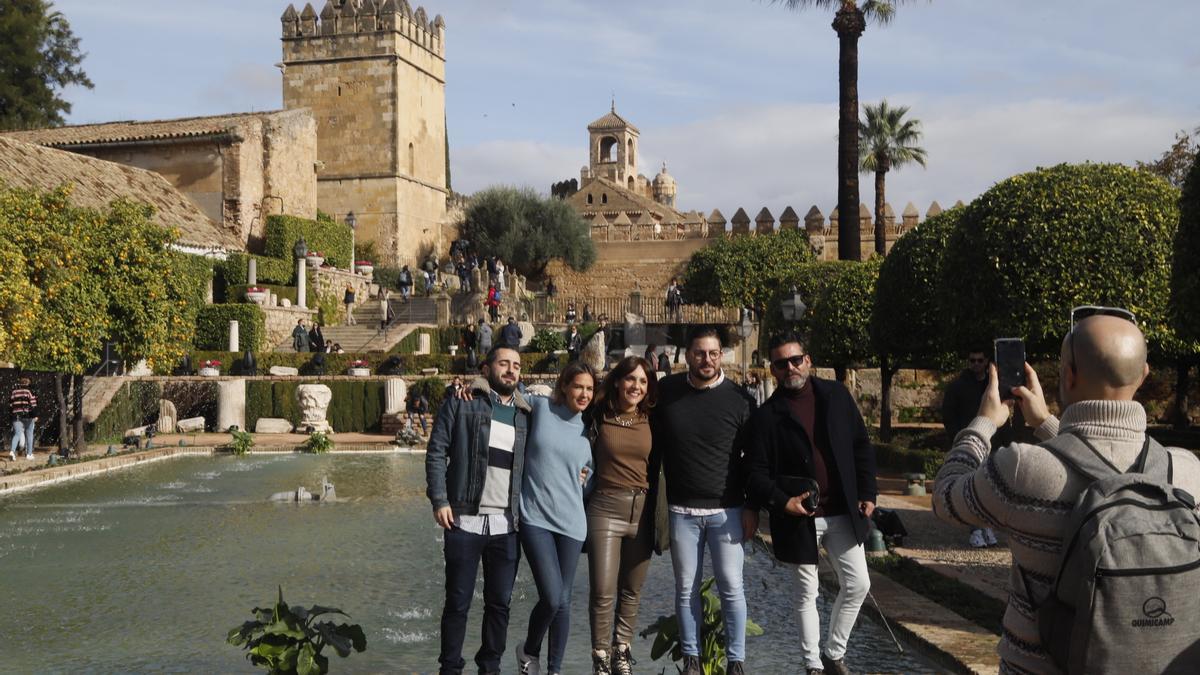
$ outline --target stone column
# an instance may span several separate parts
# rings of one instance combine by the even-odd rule
[[[406,394],[406,382],[401,378],[390,378],[385,381],[385,407],[384,414],[401,414],[404,409]]]
[[[418,338],[419,344],[416,354],[431,354],[431,334],[424,332],[420,332]]]
[[[239,325],[237,320],[230,320],[229,325],[229,333],[228,352],[235,352],[239,351]]]
[[[257,260],[251,256],[248,261],[247,282],[248,286],[253,286],[257,285]]]
[[[205,295],[205,300],[206,304],[213,304],[214,300],[214,280],[211,274],[207,280]]]
[[[300,308],[307,308],[306,297],[306,261],[302,258],[297,260],[297,270],[296,274],[297,280],[297,302],[296,306]]]
[[[225,379],[217,382],[218,390],[218,400],[217,431],[223,432],[234,426],[241,430],[245,430],[246,388],[246,381],[242,379]]]

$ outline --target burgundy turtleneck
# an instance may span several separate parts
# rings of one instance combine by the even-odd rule
[[[802,426],[807,436],[812,453],[813,478],[819,486],[820,494],[816,517],[830,517],[848,513],[837,473],[836,465],[830,451],[827,431],[824,427],[825,421],[817,416],[817,403],[811,379],[799,390],[783,389],[784,397],[792,415]]]

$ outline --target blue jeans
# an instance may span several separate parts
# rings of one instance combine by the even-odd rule
[[[34,441],[35,419],[30,417],[17,417],[13,419],[13,429],[10,448],[10,453],[15,453],[19,444],[19,440],[24,436],[25,449],[26,457],[32,457],[34,448]]]
[[[538,591],[539,599],[531,613],[524,650],[528,656],[538,657],[543,639],[549,632],[548,673],[561,672],[569,632],[571,595],[576,569],[585,542],[523,522],[520,531],[520,539]]]
[[[456,527],[444,532],[445,578],[445,602],[440,627],[441,631],[440,674],[462,673],[465,665],[462,653],[468,615],[473,597],[479,565],[482,560],[484,581],[484,611],[482,627],[482,645],[474,657],[481,673],[499,672],[501,659],[505,650],[511,597],[520,557],[517,532],[495,535],[468,533]]]
[[[703,601],[699,591],[702,582],[704,548],[708,546],[721,603],[726,635],[726,655],[728,661],[744,661],[747,612],[743,583],[744,552],[742,546],[743,533],[741,522],[742,508],[726,508],[720,513],[708,516],[696,516],[670,513],[671,554],[676,586],[676,608],[683,654],[699,657],[699,629],[701,625]]]

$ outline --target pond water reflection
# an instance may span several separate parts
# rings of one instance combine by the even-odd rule
[[[435,672],[443,578],[440,532],[433,524],[424,494],[424,457],[407,455],[254,456],[242,457],[185,457],[0,498],[0,595],[6,604],[0,625],[5,646],[0,661],[1,672],[254,672],[238,648],[223,643],[226,631],[248,618],[251,607],[270,605],[280,584],[289,603],[334,605],[347,611],[367,632],[368,650],[343,661],[332,654],[332,672]],[[768,556],[757,553],[746,564],[749,613],[767,632],[748,641],[750,673],[797,673],[797,628],[790,569],[774,566]],[[851,640],[850,665],[873,672],[932,672],[939,669],[908,651],[899,657],[883,629],[863,617]],[[586,567],[578,572],[565,673],[589,673]],[[647,582],[639,630],[661,614],[671,613],[672,580],[669,559],[655,558]],[[512,651],[522,634],[537,593],[526,565],[522,564],[514,596],[505,673],[513,669]],[[299,505],[267,502],[269,495],[302,486],[314,491],[326,475],[337,486],[338,503]],[[649,661],[650,642],[639,639],[634,646],[639,672],[659,672],[666,663]],[[480,585],[468,632],[468,658],[478,644]],[[820,611],[826,617],[829,603],[822,597]]]

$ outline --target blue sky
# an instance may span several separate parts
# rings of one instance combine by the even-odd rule
[[[652,177],[664,159],[679,185],[678,205],[683,209],[755,212],[765,205],[777,216],[789,204],[802,214],[814,203],[827,214],[836,202],[837,43],[828,10],[793,11],[758,0],[589,0],[433,0],[425,8],[447,20],[447,107],[454,188],[469,193],[494,183],[530,185],[545,192],[551,182],[575,176],[587,160],[586,124],[606,112],[614,92],[618,111],[641,129],[641,172]],[[968,201],[1000,179],[1022,171],[1066,161],[1127,162],[1153,158],[1169,147],[1177,130],[1200,127],[1200,43],[1193,34],[1200,21],[1200,3],[1158,0],[1133,3],[1110,0],[935,0],[904,3],[891,26],[870,26],[860,42],[860,99],[911,106],[911,115],[923,121],[930,166],[889,173],[888,196],[898,211],[911,199],[923,213],[930,201]],[[177,117],[277,108],[281,106],[279,19],[287,2],[259,0],[55,0],[81,40],[94,90],[70,89],[71,123]],[[862,200],[871,205],[873,180],[863,177]]]

